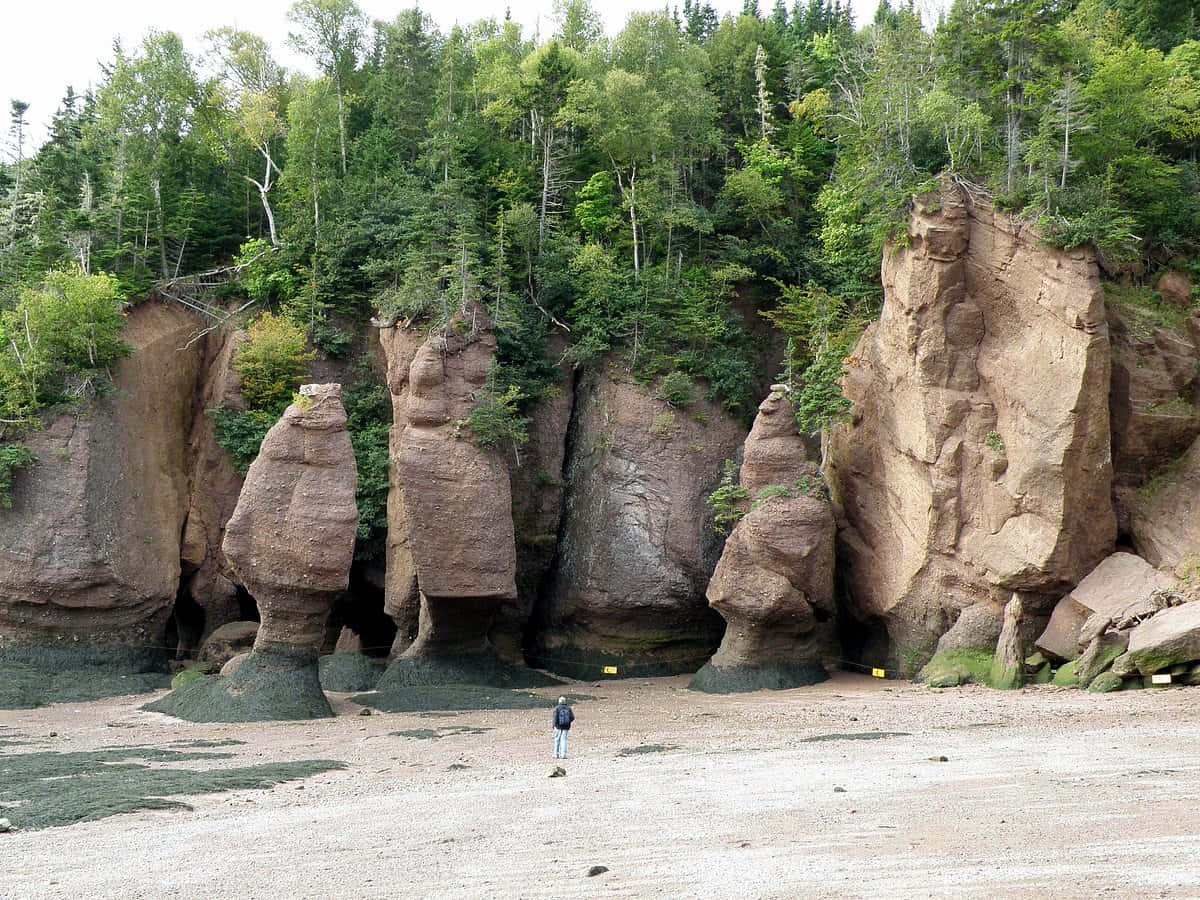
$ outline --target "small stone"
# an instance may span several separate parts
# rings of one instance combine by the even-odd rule
[[[856,716],[850,716],[848,721],[859,721],[858,717]]]
[[[938,762],[948,762],[948,757],[941,755],[937,755],[927,758],[931,761]]]
[[[561,777],[565,777],[567,773],[565,769],[560,766],[555,766],[551,771],[548,777],[553,778]]]
[[[587,877],[593,877],[609,871],[608,867],[601,865],[594,865],[587,870]]]
[[[8,819],[4,818],[0,818],[0,833],[7,833],[13,830],[11,823]]]
[[[58,733],[55,731],[51,731],[48,736],[52,738],[57,737]]]
[[[834,793],[845,793],[846,789],[840,786],[836,786],[832,789]]]
[[[371,716],[372,712],[369,707],[365,707],[360,710],[358,716]]]

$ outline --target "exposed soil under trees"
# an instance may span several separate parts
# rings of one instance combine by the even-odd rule
[[[337,718],[295,723],[191,724],[138,710],[145,696],[0,713],[0,754],[93,752],[116,746],[231,754],[177,764],[189,769],[242,769],[328,758],[348,767],[265,788],[169,797],[193,808],[140,811],[76,825],[0,836],[4,868],[0,897],[228,895],[251,890],[254,896],[874,896],[1093,896],[1107,889],[1128,897],[1194,894],[1200,881],[1200,839],[1193,822],[1200,788],[1200,710],[1195,689],[1148,690],[1101,696],[1045,686],[1000,694],[981,687],[939,690],[839,673],[828,683],[786,692],[715,696],[685,691],[686,677],[570,685],[565,693],[579,695],[565,778],[547,779],[553,761],[548,708],[357,715],[360,707],[343,694],[332,697]],[[535,691],[551,701],[561,687]],[[593,865],[609,870],[587,878]]]

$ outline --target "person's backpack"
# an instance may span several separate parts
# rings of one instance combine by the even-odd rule
[[[568,728],[573,719],[573,714],[570,708],[564,704],[557,707],[555,715],[555,728]]]

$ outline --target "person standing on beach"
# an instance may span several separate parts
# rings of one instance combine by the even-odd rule
[[[554,743],[555,758],[567,759],[567,742],[569,730],[575,717],[572,709],[567,703],[566,696],[560,696],[552,715],[552,724],[555,732]]]

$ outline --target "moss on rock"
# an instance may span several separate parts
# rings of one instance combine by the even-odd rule
[[[916,680],[935,688],[947,688],[969,683],[980,684],[988,684],[994,657],[991,651],[984,649],[961,648],[944,651],[935,655],[918,673]]]

